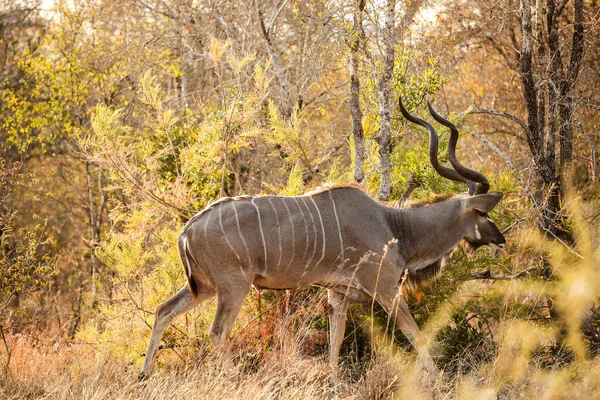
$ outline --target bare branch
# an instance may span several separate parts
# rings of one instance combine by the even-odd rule
[[[145,8],[152,12],[160,14],[170,19],[178,21],[180,19],[179,18],[172,14],[165,11],[160,10],[147,4],[141,0],[136,0],[137,2]]]
[[[7,298],[5,302],[0,308],[0,313],[2,313],[8,306],[13,298],[14,294],[14,292],[11,292],[9,296]]]
[[[275,72],[280,82],[280,84],[284,93],[286,104],[286,116],[290,116],[292,112],[291,91],[291,85],[284,73],[280,63],[279,58],[274,48],[270,35],[270,29],[267,29],[264,22],[262,11],[258,3],[256,3],[256,10],[259,23],[260,31],[267,48],[268,53],[271,58]]]
[[[217,22],[223,29],[225,33],[228,38],[233,38],[234,34],[232,33],[230,28],[221,15],[220,15],[215,7],[213,2],[210,2],[211,14]]]
[[[517,123],[524,131],[527,135],[531,134],[529,128],[525,122],[519,118],[509,113],[501,111],[488,109],[477,108],[464,115],[477,114],[486,114],[498,116],[505,118]]]
[[[592,181],[596,181],[596,164],[597,166],[596,146],[594,145],[594,141],[586,131],[582,123],[578,118],[574,118],[574,121],[582,134],[582,135],[587,142],[590,147],[591,157],[587,160],[591,162]]]
[[[554,13],[554,18],[558,18],[564,9],[564,8],[569,1],[570,0],[563,0],[556,8],[556,9]]]
[[[501,231],[504,236],[506,234],[516,226],[527,219],[528,218],[523,217],[521,218],[520,218],[511,222],[508,226]]]
[[[346,144],[349,137],[349,135],[346,135],[343,139],[342,141],[341,141],[330,149],[330,150],[320,161],[316,163],[312,169],[312,173],[316,173],[320,172],[320,167],[321,169],[322,164],[329,160],[336,152]]]
[[[267,28],[267,33],[270,34],[274,26],[275,21],[277,17],[282,10],[285,6],[287,4],[288,0],[278,0],[272,11]]]
[[[422,186],[422,181],[418,178],[415,177],[414,170],[413,173],[404,192],[399,201],[399,207],[402,207],[408,200],[408,199],[413,191],[417,188]]]
[[[131,167],[124,158],[117,148],[113,144],[113,152],[109,151],[104,154],[108,163],[122,179],[143,194],[165,208],[176,213],[187,220],[192,215],[198,211],[180,207],[167,201],[166,198],[159,196],[146,187],[134,173]],[[84,156],[90,161],[98,161],[98,157],[84,152]]]
[[[504,160],[507,165],[513,170],[515,177],[521,186],[524,190],[526,194],[531,200],[537,207],[537,203],[533,194],[529,191],[528,186],[522,179],[518,174],[517,169],[511,159],[493,143],[488,139],[482,136],[474,131],[469,131],[470,134],[484,143],[493,151]]]
[[[584,37],[583,14],[583,0],[575,0],[574,9],[574,30],[572,38],[572,48],[570,61],[569,65],[567,81],[573,86],[578,76],[584,49]]]
[[[0,338],[1,338],[5,348],[6,356],[6,361],[4,364],[5,371],[6,369],[7,371],[10,365],[12,352],[8,344],[4,331],[2,324],[0,324]]]
[[[563,240],[558,237],[552,230],[543,226],[539,227],[545,232],[549,234],[566,248],[567,252],[568,251],[582,260],[586,258],[577,252],[568,244]]]
[[[518,278],[538,268],[537,266],[531,266],[515,274],[509,275],[496,275],[491,273],[490,269],[484,269],[486,270],[471,273],[469,280],[476,280],[480,279],[485,280],[510,280]]]
[[[591,225],[596,219],[598,219],[600,216],[600,208],[594,215],[587,219],[587,221],[588,219]]]

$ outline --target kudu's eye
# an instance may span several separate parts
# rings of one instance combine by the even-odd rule
[[[478,214],[483,217],[486,217],[487,219],[487,214],[484,212],[478,211]]]

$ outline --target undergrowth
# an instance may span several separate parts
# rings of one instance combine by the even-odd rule
[[[249,295],[230,341],[229,351],[215,351],[208,343],[205,332],[214,313],[214,302],[208,302],[176,322],[165,337],[166,348],[160,351],[154,375],[146,382],[137,382],[137,376],[150,330],[147,319],[127,319],[129,326],[110,327],[124,317],[118,314],[95,322],[94,328],[70,341],[59,335],[24,333],[7,335],[5,345],[12,350],[9,367],[0,372],[0,399],[153,399],[176,398],[279,399],[375,399],[392,398],[427,399],[597,398],[600,394],[600,375],[598,299],[600,295],[599,256],[595,229],[582,220],[580,203],[572,197],[567,205],[576,242],[571,246],[544,238],[535,229],[525,228],[512,234],[509,251],[494,262],[519,270],[530,268],[531,272],[514,279],[500,280],[466,279],[463,271],[446,271],[439,286],[455,279],[455,286],[444,295],[430,296],[436,301],[423,304],[412,299],[411,306],[423,331],[430,340],[430,350],[442,372],[437,376],[427,376],[416,361],[414,349],[398,343],[398,332],[388,327],[384,315],[370,315],[371,305],[353,305],[350,310],[339,371],[334,375],[327,364],[327,301],[323,290],[311,288],[293,292],[265,292],[259,303]],[[543,279],[530,264],[546,258],[552,267],[552,279]]]

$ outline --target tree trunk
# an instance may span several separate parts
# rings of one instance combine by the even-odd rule
[[[561,172],[565,177],[570,178],[571,171],[572,151],[572,138],[574,118],[573,119],[574,105],[573,92],[579,75],[579,71],[584,51],[583,1],[584,0],[575,0],[573,20],[574,30],[572,38],[571,55],[568,69],[564,75],[565,77],[561,85],[561,98],[559,114],[561,123],[559,132],[561,151],[560,149],[561,162],[560,166]]]
[[[526,137],[543,190],[539,191],[539,201],[543,206],[540,217],[540,227],[545,233],[571,242],[572,237],[564,225],[564,219],[561,213],[561,204],[563,196],[562,182],[569,180],[572,160],[572,142],[574,102],[573,92],[578,75],[583,54],[584,37],[583,20],[583,0],[575,0],[573,8],[574,16],[574,25],[569,68],[565,70],[561,50],[567,47],[560,43],[560,15],[564,10],[566,1],[557,6],[553,0],[547,0],[545,8],[540,2],[536,2],[536,38],[532,33],[531,0],[521,0],[522,46],[520,56],[520,72],[527,113],[527,122]],[[533,57],[533,45],[537,41],[537,62],[534,68]],[[556,154],[556,137],[560,138],[560,155]],[[545,12],[546,36],[540,18]]]
[[[350,108],[353,124],[353,137],[355,148],[354,180],[361,185],[364,179],[364,153],[365,149],[364,142],[364,133],[362,123],[362,111],[360,107],[360,90],[359,67],[359,55],[361,46],[364,44],[365,35],[362,27],[363,13],[365,6],[365,0],[354,0],[353,27],[351,34],[350,51],[351,49],[350,70]]]
[[[97,176],[98,194],[101,198],[97,207],[94,198],[94,186],[90,162],[85,161],[86,176],[88,195],[88,213],[89,235],[89,244],[91,264],[91,286],[92,307],[97,307],[97,285],[99,268],[101,264],[95,252],[100,243],[103,220],[103,215],[106,205],[107,195],[103,188],[103,183],[102,168],[98,166]]]
[[[187,42],[185,27],[182,25],[182,30],[180,34],[181,57],[180,82],[181,89],[180,96],[180,105],[181,109],[185,109],[187,106],[188,98],[188,68],[190,63],[189,60],[191,58],[189,46]]]
[[[388,0],[386,4],[386,14],[385,29],[383,34],[384,38],[383,72],[379,84],[378,94],[380,105],[380,124],[379,147],[381,176],[380,187],[378,195],[379,199],[385,201],[389,200],[391,189],[391,182],[390,178],[391,170],[390,160],[391,146],[391,123],[390,100],[391,93],[390,82],[392,77],[395,57],[395,37],[394,33],[395,23],[395,0]]]
[[[271,34],[276,16],[281,5],[281,0],[278,0],[274,7],[272,14],[267,25],[265,23],[259,2],[256,3],[256,7],[260,31],[261,34],[264,41],[274,69],[279,81],[284,95],[285,107],[284,113],[288,119],[291,115],[293,110],[293,103],[291,97],[291,85],[284,72],[281,66],[278,55],[273,45]]]
[[[97,300],[97,283],[98,261],[95,251],[99,241],[96,234],[97,232],[96,226],[97,218],[95,214],[95,204],[94,199],[92,177],[90,168],[90,164],[87,160],[85,164],[88,195],[88,213],[89,235],[89,243],[91,263],[91,288],[92,306],[95,307]]]

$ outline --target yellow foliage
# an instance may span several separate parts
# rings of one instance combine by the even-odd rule
[[[305,187],[301,169],[297,166],[294,166],[290,172],[288,179],[287,184],[285,188],[279,192],[280,195],[289,196],[295,196],[303,194],[305,191]]]
[[[147,70],[141,78],[140,83],[141,88],[139,94],[139,99],[144,103],[148,105],[157,110],[161,109],[164,99],[164,94],[159,84],[156,76],[152,72],[152,70]]]
[[[215,64],[219,64],[221,59],[231,45],[231,41],[228,39],[224,41],[219,40],[215,37],[211,37],[210,42],[210,54],[211,58]]]

